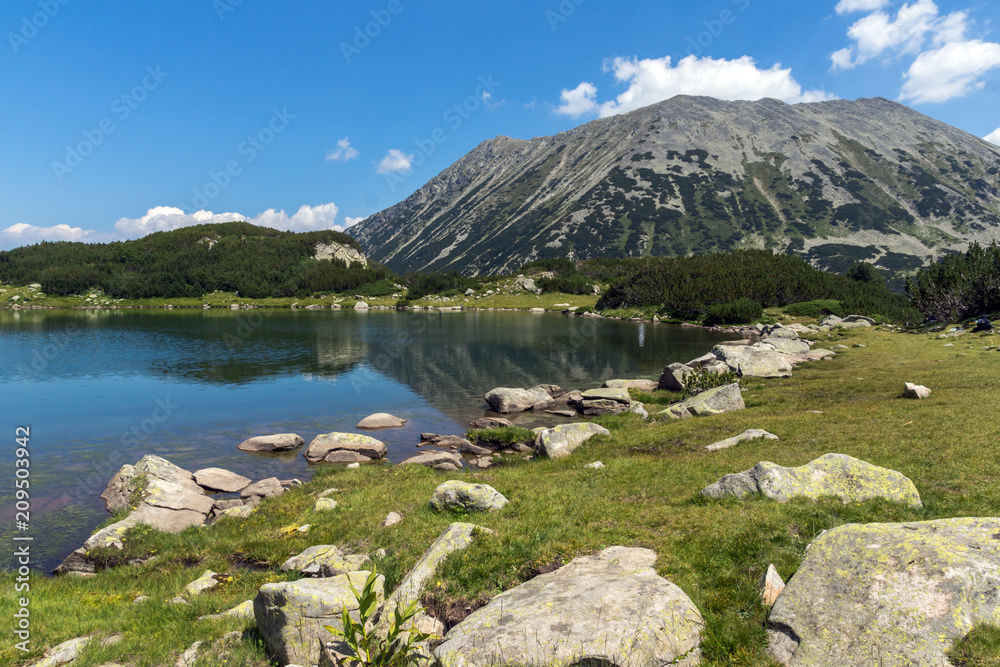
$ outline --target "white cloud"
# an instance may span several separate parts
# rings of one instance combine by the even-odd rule
[[[597,89],[592,83],[586,82],[582,82],[575,88],[571,90],[565,89],[561,91],[560,96],[562,102],[560,106],[556,108],[557,113],[574,117],[591,113],[596,110],[598,105],[596,101]]]
[[[994,144],[1000,146],[1000,127],[996,130],[988,135],[984,137],[984,140]]]
[[[859,20],[849,27],[847,34],[854,44],[831,55],[834,69],[848,69],[860,65],[884,54],[897,55],[919,53],[929,34],[941,31],[951,34],[961,26],[964,33],[965,15],[950,15],[942,20],[937,6],[933,0],[918,0],[912,4],[902,4],[894,18],[884,11],[877,11]]]
[[[365,220],[368,217],[354,217],[346,216],[344,220],[344,227],[345,229],[353,226]]]
[[[343,161],[345,162],[360,156],[360,152],[356,149],[352,147],[348,137],[345,137],[338,141],[336,150],[329,151],[326,157],[327,161]]]
[[[935,50],[924,52],[914,61],[905,76],[900,98],[917,103],[938,103],[967,95],[972,91],[982,89],[985,85],[981,78],[987,71],[1000,66],[1000,44],[974,40],[965,42],[954,42]]]
[[[41,227],[22,223],[18,223],[0,230],[0,246],[7,247],[15,247],[32,244],[42,241],[87,241],[96,240],[98,233],[93,230],[85,230],[79,227],[72,227],[66,224],[60,224],[48,227]]]
[[[312,207],[305,205],[290,217],[284,210],[269,209],[252,218],[238,213],[218,213],[202,210],[187,215],[180,208],[160,206],[149,209],[145,215],[138,218],[121,218],[115,224],[115,229],[125,238],[135,238],[159,231],[168,231],[194,225],[238,221],[243,221],[262,226],[291,231],[309,231],[329,229],[341,229],[335,223],[339,207],[332,203]]]
[[[408,154],[398,149],[390,149],[385,157],[381,160],[377,166],[376,172],[380,174],[406,172],[410,170],[412,162],[415,156],[412,154]]]
[[[841,15],[843,14],[861,11],[873,11],[881,9],[889,3],[889,0],[840,0],[835,9],[836,13]]]
[[[612,71],[617,81],[628,87],[614,100],[598,103],[596,86],[583,82],[575,89],[561,91],[562,104],[555,111],[566,115],[577,116],[595,111],[603,117],[624,113],[680,95],[703,95],[729,100],[757,100],[768,97],[775,98],[791,103],[823,101],[835,97],[819,90],[803,91],[801,86],[793,77],[790,69],[783,69],[779,63],[767,69],[759,68],[753,58],[746,56],[731,60],[689,56],[681,60],[674,66],[669,56],[659,59],[616,58],[605,64],[605,71]]]

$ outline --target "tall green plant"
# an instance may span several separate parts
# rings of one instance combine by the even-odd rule
[[[363,667],[405,667],[415,664],[419,649],[416,644],[430,639],[432,635],[404,627],[422,610],[415,601],[401,611],[398,606],[393,610],[393,616],[384,633],[374,623],[379,604],[376,586],[378,578],[377,567],[373,567],[360,593],[349,580],[349,584],[358,602],[359,620],[355,622],[345,604],[341,617],[342,627],[324,626],[328,631],[344,640],[351,652],[352,666]]]

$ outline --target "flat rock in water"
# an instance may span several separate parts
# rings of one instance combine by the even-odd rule
[[[840,667],[950,665],[946,652],[976,624],[996,624],[1000,614],[1000,518],[956,518],[932,521],[896,524],[849,524],[824,532],[811,543],[804,560],[775,603],[769,617],[771,652],[780,663],[796,667],[836,665]]]
[[[508,500],[494,488],[488,485],[480,484],[473,484],[456,480],[450,480],[438,486],[429,502],[430,507],[435,511],[452,510],[459,509],[463,511],[487,511],[500,509],[506,505]]]
[[[707,390],[676,404],[657,414],[676,419],[718,414],[745,409],[745,404],[738,383],[734,383]]]
[[[760,494],[779,502],[785,502],[798,497],[816,499],[832,496],[839,498],[843,503],[861,502],[878,497],[918,507],[923,506],[919,495],[911,480],[898,472],[884,468],[841,454],[827,454],[803,466],[792,468],[786,468],[770,462],[761,462],[747,471],[727,475],[701,491],[702,495],[714,498],[729,496],[741,497],[751,494]]]
[[[193,472],[194,478],[197,484],[203,488],[215,491],[228,492],[237,492],[242,490],[251,484],[252,480],[227,470],[219,468],[207,468]]]
[[[314,463],[325,460],[330,461],[328,455],[332,452],[339,451],[350,452],[358,456],[364,457],[368,460],[380,459],[386,457],[387,449],[384,443],[372,437],[358,434],[334,432],[317,436],[305,450],[304,455],[307,460]]]
[[[715,443],[706,447],[706,451],[716,451],[733,447],[744,441],[760,439],[778,440],[777,436],[761,429],[750,429],[738,435]]]
[[[387,413],[375,413],[361,420],[355,427],[359,429],[375,429],[394,428],[403,426],[408,421]]]
[[[507,419],[490,417],[483,417],[470,423],[471,426],[478,429],[487,429],[513,426],[513,423]]]
[[[655,391],[658,387],[658,382],[654,380],[636,379],[631,380],[627,379],[613,379],[605,382],[602,386],[603,388],[622,389],[634,389],[646,392]]]
[[[541,575],[501,594],[453,628],[433,654],[443,667],[484,667],[502,664],[537,665],[613,665],[617,667],[645,667],[649,665],[693,666],[699,664],[701,633],[705,625],[697,608],[678,587],[659,576],[652,567],[657,557],[651,550],[611,547],[596,555],[578,558],[556,571]]]
[[[270,652],[283,664],[315,665],[319,662],[321,640],[325,642],[331,636],[324,626],[342,626],[341,614],[345,608],[354,620],[358,620],[358,602],[351,587],[361,591],[370,572],[359,571],[328,578],[305,579],[294,582],[270,583],[262,585],[254,599],[254,614],[257,626]],[[384,578],[380,574],[376,588],[380,608],[384,599]]]
[[[761,377],[766,378],[791,377],[792,367],[783,355],[774,350],[755,346],[743,347],[736,347],[716,346],[711,352],[719,360],[725,362],[731,370],[744,377]]]
[[[295,449],[304,444],[304,439],[296,434],[276,434],[274,435],[253,437],[245,440],[237,446],[238,450],[249,452],[264,452],[287,451]]]
[[[599,425],[588,422],[578,422],[580,423],[564,424],[541,431],[538,436],[538,450],[550,458],[563,458],[568,456],[591,437],[595,435],[610,435],[609,431]]]
[[[598,389],[593,389],[582,392],[582,397],[584,401],[613,401],[627,405],[631,403],[632,400],[627,389],[623,388],[600,388]]]

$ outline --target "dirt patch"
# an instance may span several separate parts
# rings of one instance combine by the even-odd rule
[[[447,632],[460,623],[471,614],[488,603],[491,599],[485,595],[473,600],[461,599],[440,599],[435,597],[433,593],[428,592],[422,596],[421,603],[426,613],[442,622],[445,626]]]

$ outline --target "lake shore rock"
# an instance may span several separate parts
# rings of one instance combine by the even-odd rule
[[[578,422],[580,423],[564,424],[541,431],[537,437],[537,451],[552,459],[566,457],[588,440],[595,435],[610,435],[609,431],[605,428],[589,422]]]
[[[376,413],[363,418],[356,426],[356,428],[372,430],[377,429],[396,428],[405,425],[407,420],[395,416],[388,413]]]
[[[696,607],[678,587],[659,576],[652,567],[657,557],[651,550],[611,547],[593,556],[580,557],[553,572],[541,575],[495,597],[487,606],[477,610],[449,632],[434,654],[442,667],[484,667],[500,664],[559,665],[595,664],[640,667],[648,665],[692,666],[699,663],[701,635],[705,623]]]
[[[364,462],[384,458],[388,451],[384,443],[372,437],[358,434],[334,432],[317,436],[309,445],[303,455],[309,462],[314,463],[322,461],[340,463]]]
[[[304,438],[295,434],[277,434],[266,436],[256,436],[243,441],[237,447],[238,450],[248,452],[276,452],[293,450],[304,444]]]
[[[702,392],[690,398],[670,406],[657,414],[673,419],[684,419],[692,417],[718,414],[745,409],[745,405],[738,382],[713,388]]]
[[[482,484],[473,484],[456,480],[450,480],[438,486],[429,502],[429,506],[436,511],[453,510],[457,509],[469,512],[484,512],[503,508],[509,502],[504,496],[491,486]]]

